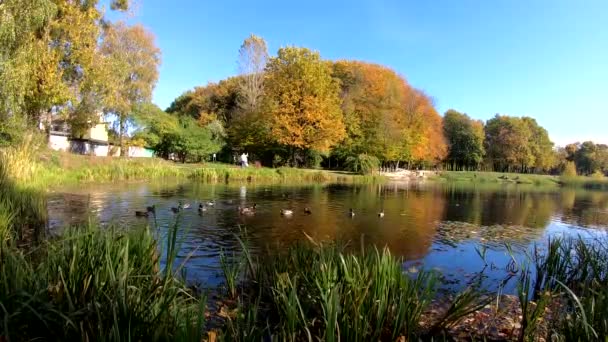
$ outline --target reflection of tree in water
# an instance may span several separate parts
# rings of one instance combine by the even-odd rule
[[[561,221],[578,226],[597,228],[605,228],[608,224],[608,193],[597,191],[575,190],[565,190],[561,192],[562,200],[562,212]]]
[[[257,203],[261,205],[254,217],[245,217],[241,220],[250,230],[252,236],[256,243],[277,248],[305,239],[304,233],[317,241],[333,241],[348,242],[353,249],[359,249],[362,241],[365,245],[374,245],[380,248],[387,246],[395,254],[409,258],[420,257],[426,253],[431,243],[436,222],[442,220],[444,207],[441,192],[408,190],[398,187],[371,185],[354,187],[344,186],[311,187],[303,189],[283,190],[288,195],[276,202],[281,194],[255,194]],[[295,213],[292,219],[280,218],[279,211],[281,207],[294,209]],[[354,218],[350,218],[347,214],[349,208],[353,208],[356,214]],[[312,215],[304,215],[303,210],[307,205],[312,211]],[[377,212],[384,209],[386,216],[381,219],[377,217]]]
[[[446,199],[446,219],[452,221],[459,221],[488,226],[495,225],[507,225],[543,228],[547,225],[558,207],[558,197],[555,193],[536,191],[532,192],[526,191],[521,191],[517,188],[504,187],[497,189],[472,186],[470,187],[448,187],[444,188]]]

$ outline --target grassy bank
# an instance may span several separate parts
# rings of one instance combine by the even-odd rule
[[[443,171],[433,177],[434,179],[455,182],[497,183],[508,184],[525,184],[543,186],[556,186],[560,184],[558,177],[548,175],[526,174],[492,172],[463,171]]]
[[[34,157],[31,170],[33,174],[32,181],[41,186],[87,182],[103,182],[143,180],[173,177],[185,178],[207,183],[228,182],[337,182],[370,183],[383,181],[383,177],[365,176],[338,173],[329,171],[286,168],[241,168],[233,165],[209,163],[205,164],[181,164],[154,158],[117,158],[84,156],[65,153],[45,152]]]
[[[601,178],[584,176],[578,176],[574,177],[561,177],[560,180],[561,184],[565,187],[582,188],[596,190],[608,190],[608,178],[606,177]]]

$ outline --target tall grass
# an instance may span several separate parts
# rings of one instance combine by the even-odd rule
[[[198,298],[187,288],[182,280],[169,273],[162,273],[159,266],[159,254],[156,241],[150,231],[144,228],[126,231],[115,228],[101,229],[92,224],[84,227],[68,229],[60,239],[46,243],[28,254],[15,248],[4,249],[0,256],[0,319],[4,323],[0,328],[0,336],[13,340],[49,339],[54,340],[172,340],[197,335],[199,342],[202,335],[202,305]]]
[[[324,246],[320,245],[299,244],[271,257],[259,259],[255,278],[248,289],[253,292],[245,297],[259,298],[267,308],[267,315],[259,318],[258,325],[268,321],[272,330],[267,333],[284,340],[362,341],[394,339],[400,336],[416,336],[419,332],[420,316],[434,295],[434,278],[431,273],[422,272],[414,279],[403,273],[400,260],[392,256],[388,250],[370,250],[357,255],[343,252],[343,248],[335,245]]]

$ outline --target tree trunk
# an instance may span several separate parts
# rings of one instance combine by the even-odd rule
[[[124,115],[120,114],[122,115],[119,115],[119,138],[120,152],[120,156],[123,157],[127,155],[126,150],[124,144],[124,140],[125,120],[126,122]]]

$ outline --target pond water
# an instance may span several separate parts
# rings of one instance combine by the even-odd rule
[[[491,288],[505,278],[505,267],[511,259],[509,250],[518,258],[536,243],[542,246],[551,235],[580,235],[589,239],[605,233],[603,228],[608,227],[608,193],[566,189],[547,189],[514,185],[454,183],[393,183],[378,185],[318,185],[211,184],[162,182],[158,183],[126,183],[55,189],[49,196],[48,207],[51,233],[60,231],[62,225],[83,223],[92,218],[104,224],[118,223],[124,226],[147,224],[157,227],[162,234],[178,219],[182,243],[179,258],[191,255],[187,264],[188,280],[213,286],[220,284],[219,254],[221,250],[240,251],[240,246],[235,234],[245,227],[254,251],[282,248],[308,235],[317,241],[332,240],[348,241],[357,248],[362,244],[389,248],[391,252],[405,258],[404,271],[414,274],[421,268],[438,270],[445,278],[443,283],[451,289],[468,285],[484,269],[484,283]],[[141,210],[156,205],[156,219],[135,217],[135,210]],[[258,207],[254,216],[239,215],[238,206],[252,206],[255,202]],[[180,201],[191,204],[193,208],[176,215],[170,210]],[[215,201],[201,216],[195,207],[201,202]],[[281,216],[280,209],[294,210],[293,217]],[[484,248],[488,262],[486,266],[479,254]],[[356,214],[353,218],[347,214],[351,207]],[[383,208],[385,213],[383,219],[377,216]],[[304,212],[305,206],[311,209],[311,215]],[[512,291],[508,284],[505,291]]]

